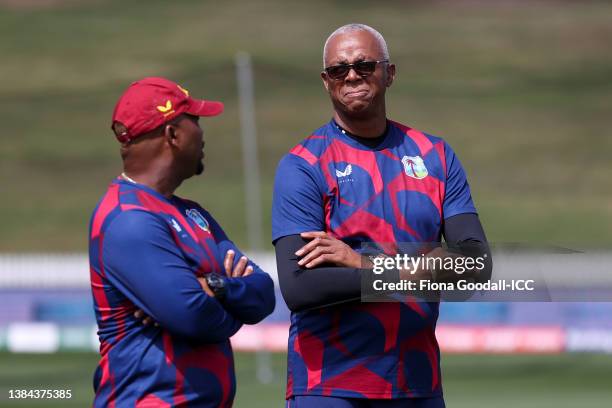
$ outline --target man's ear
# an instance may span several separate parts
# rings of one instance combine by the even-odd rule
[[[172,124],[170,123],[171,124],[166,124],[164,127],[164,136],[166,140],[170,146],[174,146],[178,145],[178,139],[177,137],[178,127],[176,124]]]
[[[320,75],[324,86],[327,92],[329,92],[329,88],[328,79],[325,71],[322,71]]]
[[[393,64],[389,63],[387,67],[387,74],[386,87],[390,87],[394,80],[396,73],[396,68],[395,64]]]

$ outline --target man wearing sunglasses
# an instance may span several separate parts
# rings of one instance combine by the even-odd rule
[[[449,244],[469,243],[487,254],[486,239],[474,207],[464,171],[450,146],[441,139],[386,119],[385,93],[394,81],[397,67],[391,62],[384,38],[373,28],[360,24],[352,24],[338,28],[328,37],[323,51],[324,67],[321,77],[333,105],[333,118],[292,149],[279,163],[275,183],[272,216],[272,227],[281,291],[292,313],[289,337],[287,407],[380,408],[443,408],[439,352],[434,332],[440,303],[409,300],[405,302],[386,303],[360,302],[364,263],[361,252],[363,244],[378,243],[381,249],[393,247],[398,243],[440,242],[442,235]],[[434,279],[440,271],[419,269],[417,277]],[[488,280],[489,269],[473,274],[474,279]],[[388,278],[397,279],[402,271],[388,271]]]

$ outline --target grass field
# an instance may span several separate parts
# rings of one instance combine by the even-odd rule
[[[475,408],[486,407],[507,408],[601,408],[609,405],[612,400],[612,388],[609,383],[612,376],[612,355],[570,354],[566,355],[446,355],[443,359],[443,381],[448,408]],[[17,407],[83,407],[90,405],[92,397],[91,378],[98,357],[94,354],[64,353],[47,355],[0,354],[0,406],[8,408]],[[272,384],[262,385],[255,381],[255,355],[238,352],[236,359],[238,390],[235,402],[236,408],[270,408],[283,406],[285,354],[272,354],[272,362],[276,376]],[[24,401],[17,402],[6,399],[10,388],[39,388],[72,389],[74,399],[60,403]]]
[[[518,2],[464,0],[442,1],[329,1],[289,2],[278,0],[212,2],[196,0],[173,2],[158,0],[0,0],[0,124],[0,251],[85,251],[88,216],[108,182],[121,171],[117,145],[109,130],[112,107],[122,91],[131,81],[147,75],[163,75],[179,81],[196,96],[219,99],[227,103],[224,116],[202,121],[207,140],[206,174],[185,183],[177,193],[202,202],[240,246],[245,244],[243,173],[233,57],[239,49],[253,55],[263,203],[264,242],[269,242],[272,181],[277,161],[288,149],[331,116],[331,107],[319,81],[322,45],[327,35],[339,25],[356,21],[373,25],[385,35],[399,75],[388,94],[389,117],[446,139],[457,152],[469,176],[472,191],[490,242],[548,243],[562,245],[612,245],[612,114],[612,23],[612,2],[539,0]],[[504,356],[448,355],[443,357],[445,393],[448,407],[545,408],[573,407],[598,408],[612,405],[612,356],[571,354],[554,356]],[[98,358],[93,354],[24,355],[0,353],[0,407],[84,407],[92,403],[91,377]],[[253,354],[237,354],[238,389],[236,408],[266,408],[283,406],[285,355],[272,355],[277,379],[269,386],[256,383]],[[10,388],[72,388],[74,399],[55,403],[17,402],[6,399]]]
[[[146,75],[164,75],[179,81],[197,95],[224,100],[227,110],[223,117],[202,121],[207,135],[207,171],[204,177],[188,181],[178,192],[204,203],[239,244],[244,244],[244,196],[233,56],[239,49],[252,52],[255,68],[259,149],[262,166],[264,240],[268,242],[272,178],[277,161],[295,143],[331,116],[329,103],[318,78],[323,40],[336,26],[353,21],[366,22],[380,29],[386,37],[399,74],[388,95],[389,117],[448,139],[467,169],[474,196],[490,240],[566,244],[579,243],[612,245],[611,124],[612,88],[611,15],[612,3],[597,1],[572,2],[562,1],[498,2],[466,1],[413,2],[321,1],[290,3],[277,0],[251,2],[86,0],[23,1],[1,0],[0,5],[0,93],[2,133],[0,140],[0,251],[60,251],[85,250],[88,215],[110,179],[119,173],[118,149],[108,128],[114,102],[129,82]]]

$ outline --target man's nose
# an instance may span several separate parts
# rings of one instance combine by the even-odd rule
[[[347,81],[354,81],[362,79],[362,77],[357,73],[353,67],[351,67],[345,79]]]

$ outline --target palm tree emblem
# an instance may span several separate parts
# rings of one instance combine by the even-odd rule
[[[407,176],[418,179],[423,179],[428,175],[428,171],[424,163],[423,159],[419,156],[404,156],[401,160],[404,166],[404,171]]]

